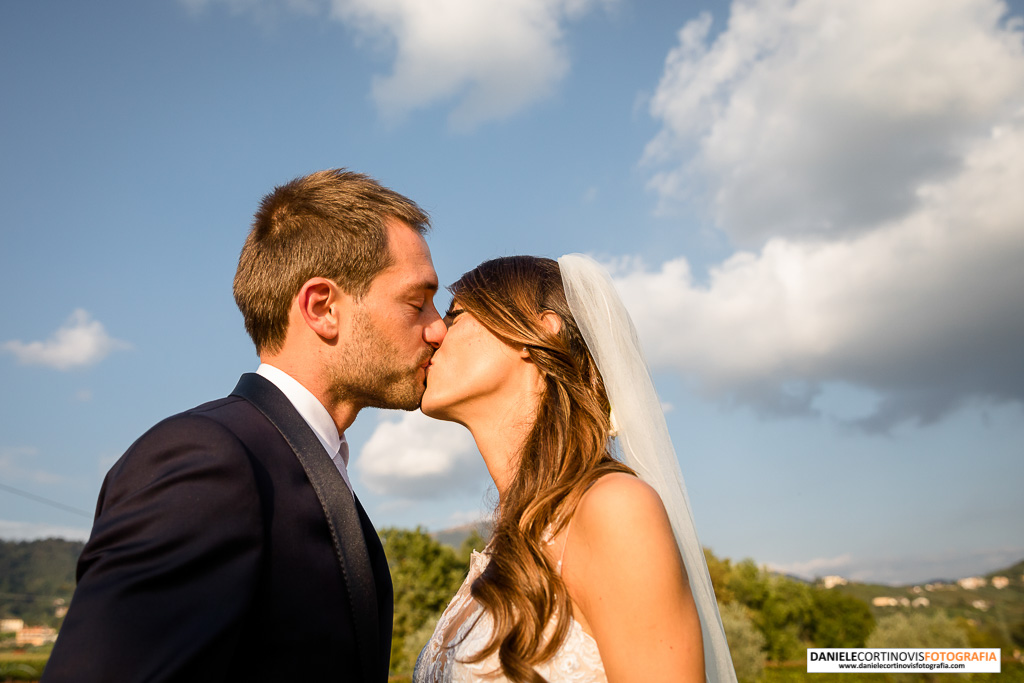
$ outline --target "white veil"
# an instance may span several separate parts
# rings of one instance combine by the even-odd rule
[[[736,682],[736,677],[702,547],[698,539],[676,454],[670,438],[660,401],[656,393],[635,328],[607,272],[591,258],[580,254],[569,254],[557,259],[569,307],[604,380],[624,462],[658,492],[667,510],[684,563],[702,627],[706,677],[709,683]]]

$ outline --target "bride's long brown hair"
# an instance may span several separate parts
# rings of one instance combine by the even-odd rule
[[[567,635],[573,608],[561,576],[544,551],[545,541],[564,529],[586,490],[600,477],[611,472],[633,472],[609,454],[609,404],[602,379],[568,307],[557,261],[531,256],[512,256],[487,261],[464,275],[449,288],[456,302],[498,338],[517,348],[525,347],[545,382],[533,425],[512,468],[513,475],[496,508],[489,565],[471,586],[473,598],[489,612],[495,625],[491,641],[472,661],[480,661],[497,650],[505,676],[514,683],[542,683],[546,680],[533,667],[554,655]],[[562,320],[557,332],[550,331],[541,318],[549,310]]]

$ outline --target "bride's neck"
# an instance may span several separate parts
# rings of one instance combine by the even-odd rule
[[[504,493],[515,472],[515,466],[522,448],[532,428],[536,411],[536,401],[522,400],[506,406],[504,411],[500,410],[482,413],[478,419],[467,420],[464,424],[469,429],[500,496]]]

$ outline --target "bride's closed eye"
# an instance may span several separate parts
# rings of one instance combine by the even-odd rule
[[[451,327],[455,320],[458,316],[465,312],[465,309],[458,309],[450,308],[446,313],[443,319],[446,327]]]

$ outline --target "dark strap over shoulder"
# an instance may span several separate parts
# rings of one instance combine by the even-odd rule
[[[361,655],[362,679],[368,683],[378,683],[387,678],[387,673],[376,671],[380,661],[379,624],[377,594],[373,572],[354,497],[316,435],[294,408],[285,395],[270,381],[254,372],[242,375],[232,394],[247,400],[260,410],[283,436],[298,458],[323,508],[349,596],[358,649]]]

